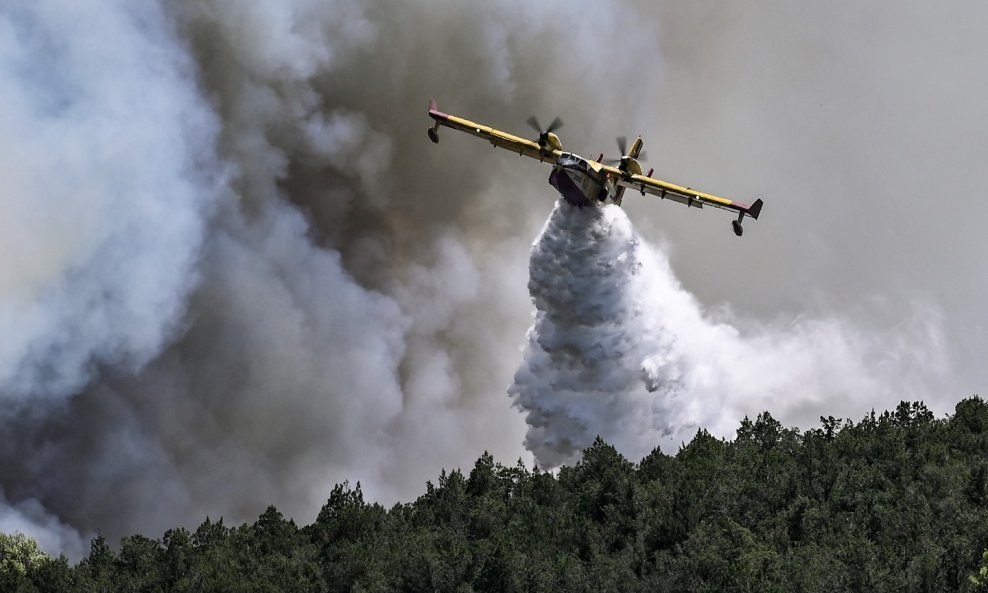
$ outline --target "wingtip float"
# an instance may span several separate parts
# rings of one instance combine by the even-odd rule
[[[557,117],[544,129],[533,115],[527,122],[539,135],[532,140],[517,136],[456,116],[440,111],[435,100],[430,100],[429,116],[435,122],[428,130],[428,137],[434,143],[439,143],[439,127],[447,127],[485,139],[493,145],[553,165],[548,181],[567,202],[581,207],[611,203],[620,205],[626,188],[640,192],[643,196],[647,193],[692,207],[701,208],[707,206],[737,212],[737,219],[732,221],[732,228],[737,237],[743,234],[742,222],[746,216],[758,220],[764,201],[757,199],[750,205],[677,185],[652,177],[653,169],[644,175],[639,161],[644,159],[642,138],[638,136],[628,149],[624,138],[618,138],[618,145],[622,156],[617,159],[603,159],[603,153],[593,160],[562,150],[562,144],[556,132],[564,123]]]

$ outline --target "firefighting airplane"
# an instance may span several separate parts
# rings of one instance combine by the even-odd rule
[[[741,223],[746,215],[757,220],[764,202],[760,199],[749,205],[680,186],[651,177],[654,169],[643,175],[639,160],[642,156],[643,141],[640,135],[626,151],[624,138],[617,139],[622,158],[604,161],[602,154],[592,161],[570,152],[563,152],[560,140],[555,133],[563,124],[558,117],[546,128],[542,128],[533,116],[526,122],[539,133],[537,141],[528,140],[478,123],[439,111],[435,100],[430,100],[429,115],[435,122],[428,130],[428,136],[433,143],[439,143],[439,126],[444,126],[483,138],[495,146],[554,165],[548,181],[567,202],[580,207],[610,203],[620,205],[625,189],[629,188],[643,194],[648,193],[696,208],[707,206],[728,210],[739,214],[732,224],[735,235],[741,236],[743,232]]]

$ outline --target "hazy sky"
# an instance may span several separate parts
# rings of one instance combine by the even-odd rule
[[[520,134],[529,115],[563,118],[563,147],[590,156],[615,153],[614,136],[642,134],[656,177],[744,201],[763,197],[766,209],[738,240],[725,212],[689,209],[629,193],[624,200],[632,234],[656,260],[654,286],[640,300],[687,350],[682,369],[720,368],[699,390],[680,390],[678,404],[653,406],[671,449],[701,422],[727,437],[741,416],[769,409],[785,423],[808,427],[822,414],[859,416],[919,397],[941,413],[983,387],[987,313],[981,303],[987,279],[979,227],[988,216],[984,163],[988,154],[985,4],[976,2],[702,2],[418,2],[292,0],[163,2],[14,0],[0,12],[0,337],[0,529],[31,531],[50,549],[77,553],[96,529],[111,537],[197,524],[206,516],[251,520],[269,503],[304,522],[313,518],[335,482],[360,480],[368,497],[388,503],[417,496],[442,467],[468,467],[486,449],[500,461],[533,460],[530,428],[506,392],[529,362],[522,350],[534,313],[529,291],[529,251],[555,204],[546,167],[445,129],[438,147],[426,140],[428,99],[443,109]],[[634,456],[649,443],[629,440],[625,451]],[[589,419],[582,432],[612,430]]]

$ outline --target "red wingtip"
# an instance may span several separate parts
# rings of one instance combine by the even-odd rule
[[[429,110],[429,116],[438,122],[440,121],[447,120],[449,116],[445,113],[439,111],[437,103],[434,99],[430,99]]]

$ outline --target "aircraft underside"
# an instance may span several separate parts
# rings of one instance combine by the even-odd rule
[[[581,172],[556,166],[549,175],[549,184],[555,188],[566,201],[573,205],[580,207],[594,205],[596,202],[595,198],[601,187],[587,175]]]
[[[575,168],[556,166],[550,174],[549,179],[549,184],[556,189],[567,202],[578,207],[598,205],[612,201],[603,184],[593,175]]]

